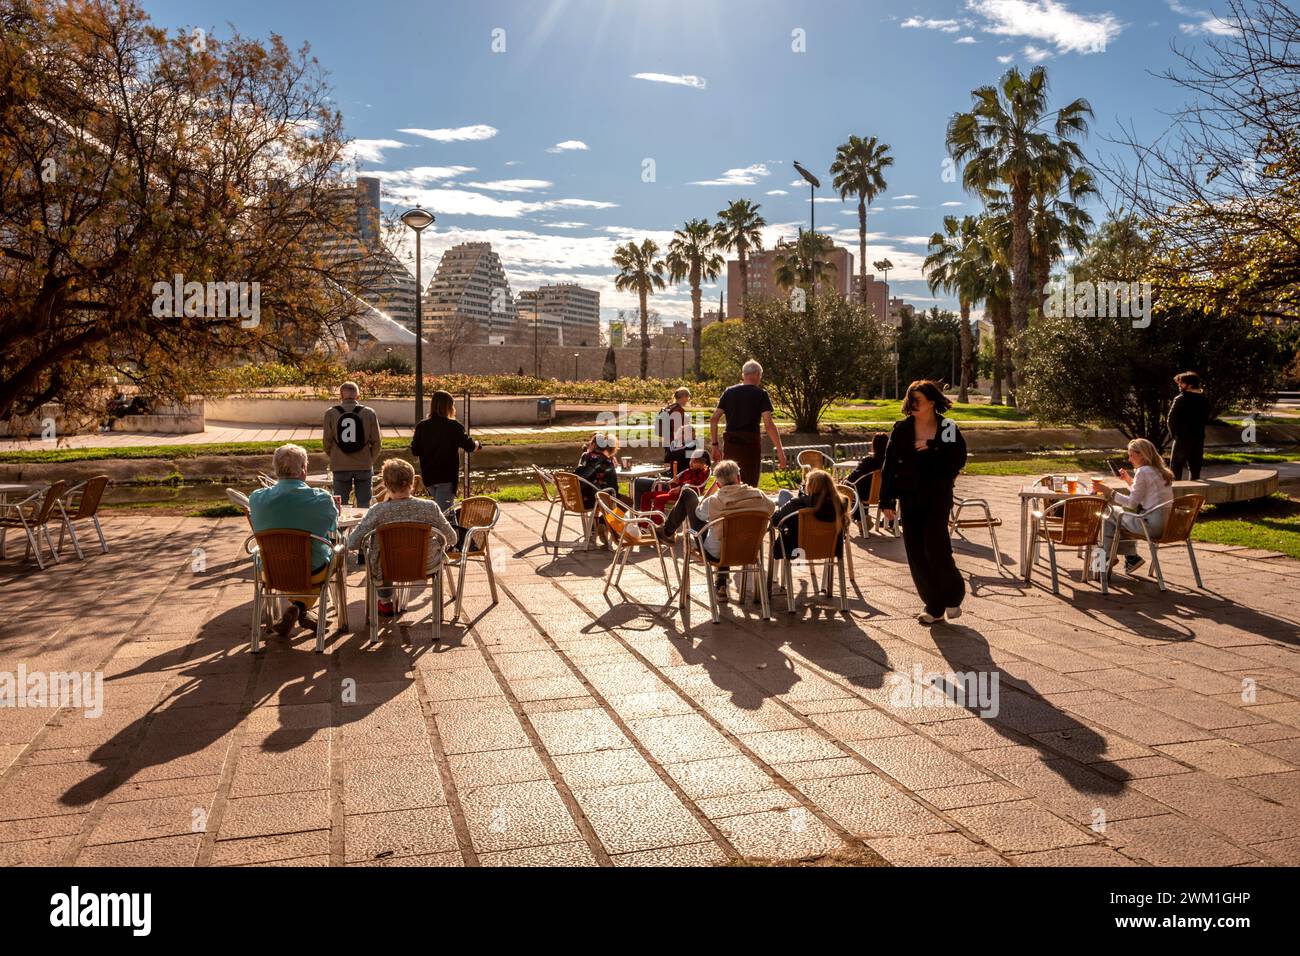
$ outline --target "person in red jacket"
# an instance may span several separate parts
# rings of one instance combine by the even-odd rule
[[[665,487],[643,493],[639,503],[639,510],[665,512],[676,502],[685,487],[702,489],[709,479],[711,461],[708,453],[702,449],[697,449],[690,454],[688,467],[681,470]]]

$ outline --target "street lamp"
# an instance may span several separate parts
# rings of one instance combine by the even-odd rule
[[[810,184],[810,208],[811,256],[810,284],[815,297],[817,244],[815,228],[815,190],[820,187],[820,180],[810,172],[797,161],[793,161],[793,166],[803,179]]]
[[[682,336],[679,340],[681,347],[682,369],[681,378],[686,379],[686,356],[685,349],[687,342],[686,336]]]
[[[422,350],[422,289],[421,266],[421,232],[435,222],[435,216],[418,206],[407,211],[400,217],[403,223],[415,232],[416,240],[416,279],[417,287],[415,321],[416,342],[415,347],[415,421],[419,422],[423,416],[423,373]]]
[[[534,309],[534,338],[535,378],[540,379],[539,338],[539,324],[538,301],[540,289],[534,295],[533,299]]]
[[[578,367],[579,353],[573,353],[574,365],[574,370],[573,381],[577,382],[578,378]]]

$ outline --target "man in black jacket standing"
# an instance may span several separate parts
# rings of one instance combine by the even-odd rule
[[[1167,427],[1173,440],[1170,467],[1176,479],[1182,480],[1184,468],[1190,469],[1191,480],[1200,480],[1206,426],[1209,419],[1209,403],[1200,385],[1199,377],[1195,372],[1187,371],[1174,376],[1180,392],[1171,405],[1167,420]]]

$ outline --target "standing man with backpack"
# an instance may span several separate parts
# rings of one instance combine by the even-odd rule
[[[373,409],[358,403],[359,389],[354,382],[345,382],[340,387],[340,402],[326,411],[323,427],[323,443],[333,475],[333,492],[346,504],[353,489],[357,507],[368,508],[371,499],[372,477],[382,449],[382,437],[377,416]]]

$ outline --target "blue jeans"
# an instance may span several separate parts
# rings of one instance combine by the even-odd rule
[[[1164,508],[1148,517],[1127,511],[1121,515],[1120,520],[1125,531],[1140,535],[1144,523],[1152,540],[1158,538],[1163,532],[1169,509]],[[1116,520],[1108,515],[1103,521],[1101,540],[1101,548],[1108,554],[1117,529]],[[1132,555],[1136,556],[1139,540],[1120,540],[1117,549],[1117,554],[1127,556]]]
[[[434,484],[426,487],[428,494],[445,514],[454,502],[456,483],[448,482]]]
[[[355,489],[355,500],[358,507],[367,508],[371,500],[373,469],[333,471],[333,492],[342,499],[343,503],[347,504],[350,492]]]

